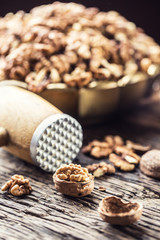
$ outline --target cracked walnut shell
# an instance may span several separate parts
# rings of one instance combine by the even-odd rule
[[[53,180],[55,184],[55,188],[60,192],[66,195],[72,196],[75,197],[80,197],[88,195],[93,191],[94,187],[94,177],[90,174],[89,174],[87,169],[86,168],[82,168],[81,165],[74,164],[71,164],[67,165],[63,165],[58,169],[57,170],[53,176]]]
[[[128,203],[123,201],[119,198],[112,196],[110,196],[103,199],[102,200],[99,205],[98,211],[102,219],[108,223],[115,225],[128,225],[133,223],[140,219],[140,218],[142,214],[143,207],[140,203],[134,202],[128,202]]]
[[[1,189],[3,191],[9,190],[9,194],[10,193],[15,196],[21,196],[26,194],[30,194],[31,190],[32,192],[32,187],[31,187],[28,179],[23,179],[25,178],[21,175],[15,175],[11,177],[11,180],[10,180],[3,185]]]

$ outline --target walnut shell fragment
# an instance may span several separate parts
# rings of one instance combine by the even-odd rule
[[[53,180],[55,185],[56,190],[62,193],[62,194],[71,196],[76,197],[82,197],[88,195],[93,191],[94,187],[94,176],[93,176],[87,172],[89,171],[85,168],[83,168],[79,165],[74,164],[71,164],[67,165],[62,165],[56,172],[53,176]]]
[[[143,207],[142,204],[135,202],[128,202],[128,203],[123,201],[119,198],[112,196],[110,196],[103,199],[102,200],[99,205],[98,211],[102,219],[108,223],[115,225],[128,225],[133,223],[140,219],[140,218],[142,214]]]

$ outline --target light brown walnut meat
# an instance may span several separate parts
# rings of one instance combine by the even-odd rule
[[[56,172],[57,177],[62,180],[72,181],[77,182],[82,182],[89,181],[90,175],[88,172],[87,168],[82,168],[81,165],[74,164],[70,164],[68,165],[62,165]]]
[[[133,161],[132,159],[133,163],[138,164],[140,162],[140,158],[137,154],[133,152],[134,151],[126,146],[115,146],[115,150],[114,148],[115,153],[120,154],[125,157],[125,156],[129,156],[128,158],[128,160],[130,156],[130,162],[132,157]]]
[[[125,160],[125,158],[115,155],[117,154],[111,153],[113,154],[110,154],[109,158],[110,162],[114,164],[114,166],[118,168],[123,171],[131,171],[135,169],[135,165],[131,163],[129,163],[129,162]]]
[[[63,78],[65,83],[69,86],[74,87],[83,87],[87,85],[88,85],[92,78],[92,76],[91,72],[87,72],[80,68],[81,67],[76,67],[73,72],[70,73],[72,74],[64,74]]]
[[[115,173],[115,169],[114,166],[113,166],[110,164],[108,164],[104,162],[101,162],[97,164],[88,165],[87,167],[88,171],[94,175],[94,177],[98,177],[102,176],[106,174],[113,174]]]
[[[126,141],[126,146],[131,149],[137,151],[145,152],[150,150],[151,148],[151,146],[149,145],[144,145],[146,146],[139,144],[135,143],[129,140]]]
[[[15,196],[21,196],[26,194],[30,194],[31,190],[32,192],[32,187],[31,187],[28,179],[23,179],[25,178],[21,175],[15,175],[11,177],[11,181],[10,179],[9,181],[5,183],[6,184],[2,186],[1,190],[4,191],[8,190],[9,192],[10,193]]]
[[[112,150],[110,146],[107,142],[103,142],[95,140],[91,142],[86,146],[82,148],[82,152],[85,153],[90,153],[90,155],[96,158],[106,157],[110,155],[109,154],[113,151]]]
[[[67,165],[63,165],[57,170],[53,176],[54,184],[55,182],[55,187],[57,190],[58,191],[66,195],[77,197],[80,197],[85,196],[89,194],[93,191],[94,187],[94,176],[93,178],[92,174],[89,174],[87,168],[82,168],[81,165],[74,164],[71,164]]]
[[[105,148],[96,146],[93,148],[92,147],[91,154],[90,152],[91,156],[98,158],[105,157],[109,156],[109,155],[112,151],[113,150],[109,148]]]
[[[116,146],[120,146],[124,145],[124,141],[123,141],[122,137],[118,136],[119,135],[114,136],[110,135],[108,135],[104,137],[105,141],[111,146],[112,146],[112,147],[116,145]]]

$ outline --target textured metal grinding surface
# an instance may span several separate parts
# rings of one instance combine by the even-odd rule
[[[68,164],[72,162],[76,157],[79,152],[82,145],[83,135],[81,126],[75,119],[70,116],[66,114],[58,114],[51,116],[44,120],[38,127],[33,135],[31,143],[31,154],[32,158],[36,163],[39,166],[46,171],[55,172],[58,167],[62,164]]]

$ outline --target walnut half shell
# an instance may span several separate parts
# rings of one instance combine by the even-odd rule
[[[129,203],[124,202],[119,198],[112,196],[110,196],[103,199],[102,200],[99,205],[98,211],[102,219],[108,223],[115,225],[128,225],[133,223],[140,219],[140,216],[141,218],[143,208],[141,204],[139,203],[127,202]]]
[[[53,178],[56,190],[60,192],[65,195],[76,197],[82,197],[88,195],[93,191],[94,187],[94,177],[92,175],[89,177],[89,181],[85,182],[76,182],[72,181],[62,180],[58,178],[56,172],[53,176]]]

